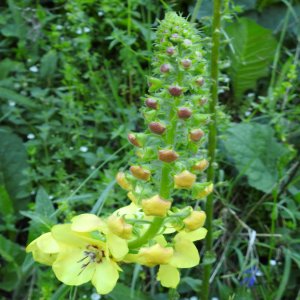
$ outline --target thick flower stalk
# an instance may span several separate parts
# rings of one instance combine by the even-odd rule
[[[143,98],[144,104],[142,111],[147,127],[144,133],[129,132],[128,140],[136,148],[136,157],[132,161],[128,170],[117,174],[116,179],[121,188],[127,191],[131,204],[119,209],[106,218],[100,218],[92,214],[82,214],[72,219],[70,224],[55,225],[51,231],[42,235],[28,245],[27,251],[32,253],[35,260],[51,266],[57,278],[67,285],[80,285],[90,280],[100,294],[107,294],[115,287],[123,263],[138,263],[149,267],[158,266],[157,278],[164,287],[176,288],[180,280],[179,269],[193,267],[199,264],[200,258],[195,242],[205,238],[207,230],[203,228],[206,217],[205,211],[191,207],[199,200],[204,199],[213,191],[213,184],[206,181],[205,169],[209,166],[205,149],[207,128],[210,118],[207,109],[208,90],[205,54],[201,47],[201,40],[196,29],[182,17],[170,11],[158,27],[153,64],[153,74],[148,78],[149,88],[148,94]]]

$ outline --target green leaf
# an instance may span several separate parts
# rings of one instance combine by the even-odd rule
[[[229,156],[234,160],[235,165],[239,172],[248,177],[249,185],[268,194],[278,182],[278,167],[281,160],[287,157],[290,153],[284,145],[279,143],[275,138],[273,129],[269,125],[265,125],[256,123],[241,123],[239,124],[233,123],[231,127],[228,131],[225,138],[224,143]]]
[[[36,106],[33,101],[29,98],[19,94],[9,89],[2,87],[0,87],[0,99],[11,100],[27,108],[33,108]]]
[[[21,271],[20,267],[25,257],[25,251],[17,244],[9,240],[0,234],[0,256],[4,263],[1,263],[0,274],[0,288],[6,291],[12,291],[18,283],[21,275]]]
[[[23,172],[29,167],[27,161],[27,156],[25,148],[20,138],[16,135],[0,127],[0,174],[2,174],[3,182],[4,187],[13,203],[15,209],[18,210],[24,208],[28,202],[24,199],[29,195],[29,191],[30,187],[29,184],[21,183],[26,181],[26,177]],[[0,199],[2,207],[7,205],[7,199],[6,197]]]
[[[226,31],[230,39],[229,56],[231,61],[231,65],[229,69],[229,74],[231,77],[233,86],[234,96],[236,100],[240,100],[245,92],[250,89],[255,89],[257,80],[268,75],[270,63],[272,62],[277,45],[277,43],[270,30],[264,28],[258,25],[252,20],[245,18],[241,18],[239,21],[227,27]]]
[[[43,56],[41,60],[40,77],[44,79],[48,79],[52,78],[56,70],[57,64],[57,54],[55,50],[51,50]]]
[[[38,190],[36,197],[36,213],[37,213],[42,216],[46,217],[53,221],[54,223],[57,222],[55,215],[55,210],[53,205],[50,199],[49,200],[49,196],[46,192],[43,187],[40,187]]]

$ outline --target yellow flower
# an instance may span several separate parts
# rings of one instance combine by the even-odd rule
[[[175,176],[174,177],[175,188],[180,189],[190,189],[196,180],[196,175],[195,175],[190,172],[186,170]]]
[[[205,222],[206,218],[206,215],[204,211],[192,211],[190,215],[182,221],[185,225],[185,229],[188,231],[192,231],[197,229],[203,226]]]
[[[207,231],[205,228],[200,228],[196,230],[189,232],[182,231],[177,234],[174,238],[174,252],[168,264],[161,264],[158,271],[157,278],[161,283],[162,286],[170,288],[176,288],[180,280],[180,274],[177,268],[190,268],[195,266],[199,264],[200,259],[198,251],[196,247],[193,242],[199,240],[204,239],[206,235]]]
[[[40,263],[48,265],[52,265],[52,264],[55,260],[59,251],[59,245],[54,239],[50,231],[47,233],[43,234],[39,237],[31,242],[26,248],[26,252],[32,252],[32,253],[34,260]]]
[[[107,225],[103,220],[96,216],[91,214],[82,214],[72,219],[72,224],[60,224],[53,227],[51,232],[53,237],[59,245],[59,252],[56,259],[52,265],[53,270],[57,278],[64,283],[68,285],[80,285],[91,280],[96,289],[99,294],[108,294],[114,287],[119,277],[120,268],[117,263],[127,254],[128,250],[127,242],[110,231]]]
[[[171,201],[166,200],[162,199],[159,195],[156,195],[152,197],[151,198],[142,200],[142,207],[145,214],[145,215],[150,216],[155,216],[162,217],[166,216],[168,210],[170,209],[171,205]]]
[[[201,159],[203,160],[198,161],[193,167],[194,170],[199,171],[203,171],[208,167],[209,163],[206,159]]]

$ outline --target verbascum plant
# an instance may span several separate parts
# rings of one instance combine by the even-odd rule
[[[57,278],[67,285],[80,285],[90,280],[100,294],[107,294],[113,289],[117,282],[123,263],[138,263],[149,267],[158,266],[157,278],[163,287],[176,288],[181,279],[179,269],[193,267],[199,264],[200,257],[194,242],[205,238],[207,230],[203,228],[206,217],[205,212],[185,205],[190,201],[203,199],[213,191],[213,183],[205,181],[205,169],[209,166],[205,156],[206,126],[209,121],[206,104],[208,98],[206,69],[207,65],[201,45],[201,39],[193,25],[173,12],[169,12],[158,28],[153,63],[153,75],[148,78],[149,92],[143,99],[145,105],[142,111],[148,128],[142,133],[128,133],[128,140],[136,149],[136,156],[128,171],[117,173],[116,178],[119,185],[127,191],[131,204],[116,211],[108,217],[102,218],[92,214],[82,214],[73,218],[70,224],[55,225],[50,232],[43,234],[27,246],[27,251],[32,253],[35,261],[51,266]]]

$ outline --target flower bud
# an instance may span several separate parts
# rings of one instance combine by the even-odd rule
[[[207,182],[205,183],[195,183],[193,186],[192,194],[193,198],[197,199],[201,199],[206,197],[207,196],[211,193],[213,192],[213,183]]]
[[[175,53],[175,48],[173,47],[169,47],[166,49],[166,53],[171,56],[172,55]]]
[[[159,79],[154,77],[150,77],[148,80],[149,90],[151,92],[153,92],[161,88],[162,86],[162,81]]]
[[[158,103],[157,100],[156,100],[152,98],[147,98],[145,102],[145,103],[148,108],[155,109],[155,111],[158,107]]]
[[[185,225],[185,230],[188,231],[192,231],[197,229],[201,227],[203,227],[204,224],[206,219],[206,215],[204,211],[192,211],[190,215],[191,216],[189,216],[183,220],[183,222]]]
[[[107,224],[110,231],[121,238],[126,239],[130,239],[132,232],[132,225],[126,223],[124,219],[120,217],[114,216],[116,215],[111,215],[107,220]]]
[[[202,106],[206,104],[207,102],[207,98],[203,97],[199,100],[199,104]]]
[[[188,39],[184,39],[183,44],[185,47],[191,46],[192,45],[192,41]]]
[[[183,88],[179,86],[170,86],[168,90],[171,95],[175,97],[178,96],[180,96],[182,94],[183,90]]]
[[[153,133],[161,135],[162,134],[163,134],[166,129],[166,127],[162,124],[158,122],[151,122],[148,127],[149,127],[149,128]]]
[[[203,77],[198,77],[195,81],[198,86],[203,86],[204,82],[204,81]]]
[[[149,180],[149,179],[151,175],[150,171],[146,169],[144,169],[140,166],[132,166],[131,165],[130,170],[133,176],[137,178],[145,181]]]
[[[140,263],[147,266],[152,267],[156,265],[167,264],[170,260],[174,253],[173,248],[169,247],[163,247],[159,244],[155,244],[154,246],[141,248],[139,252]]]
[[[179,156],[175,151],[171,150],[159,150],[158,156],[159,160],[163,161],[164,162],[170,163],[178,159]]]
[[[192,62],[190,59],[184,59],[181,61],[181,65],[186,69],[187,69],[191,66]]]
[[[170,71],[171,69],[171,65],[169,64],[163,64],[162,66],[161,64],[160,70],[162,73],[166,73]]]
[[[177,114],[179,118],[183,119],[187,119],[191,117],[192,113],[192,112],[189,108],[185,107],[182,107],[178,109]]]
[[[193,129],[192,131],[191,129],[190,135],[190,139],[195,142],[199,141],[204,135],[204,132],[200,129]]]
[[[147,199],[143,199],[141,203],[144,213],[148,216],[152,216],[165,217],[167,213],[171,206],[171,201],[165,200],[159,197],[161,196],[158,195],[156,195],[152,197]]]
[[[141,147],[142,146],[138,140],[135,134],[131,133],[128,134],[128,139],[131,144],[137,147]]]
[[[128,180],[127,180],[124,172],[118,172],[116,176],[116,180],[119,185],[124,189],[128,191],[130,191],[132,188],[132,186]]]
[[[174,180],[175,188],[180,189],[188,189],[192,187],[192,186],[196,180],[196,175],[192,174],[192,173],[186,170],[182,172],[181,173],[174,176]]]
[[[195,164],[192,168],[193,168],[193,170],[199,171],[203,171],[208,167],[209,163],[206,159],[203,159],[201,160]]]

